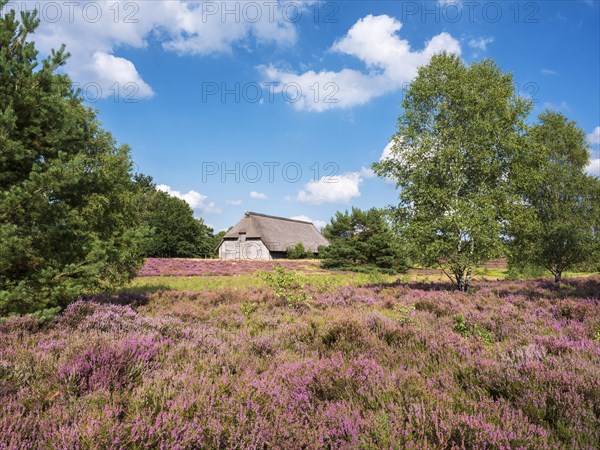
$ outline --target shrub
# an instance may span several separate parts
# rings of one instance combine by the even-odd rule
[[[310,297],[306,291],[300,275],[295,272],[287,270],[282,266],[278,265],[274,271],[270,272],[263,272],[262,277],[267,284],[272,288],[276,299],[285,301],[288,306],[296,308],[307,304]]]
[[[304,259],[308,257],[308,254],[303,244],[304,243],[298,242],[295,246],[288,248],[286,252],[287,256],[287,258],[292,259]]]
[[[468,322],[462,314],[454,315],[454,321],[453,330],[457,333],[466,338],[473,336],[476,336],[483,340],[486,344],[491,344],[493,341],[493,335],[490,331],[483,328],[477,324],[472,324]]]
[[[246,319],[249,320],[249,319],[252,314],[257,309],[257,305],[256,303],[248,304],[250,303],[245,303],[239,306]]]

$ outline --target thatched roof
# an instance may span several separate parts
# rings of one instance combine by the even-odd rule
[[[237,239],[240,233],[246,233],[246,238],[260,238],[270,251],[284,251],[300,242],[303,244],[306,249],[316,252],[319,245],[329,245],[329,243],[311,222],[290,219],[251,212],[246,212],[245,217],[226,233],[223,239],[233,238]]]

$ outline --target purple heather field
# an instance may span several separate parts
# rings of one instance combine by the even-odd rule
[[[364,448],[593,449],[600,443],[600,278],[572,278],[559,287],[547,280],[478,281],[470,294],[455,292],[446,283],[401,283],[338,287],[304,286],[305,295],[298,297],[297,286],[283,295],[271,287],[197,292],[126,290],[121,293],[77,300],[50,324],[29,316],[0,322],[0,449],[160,448],[165,449],[229,448],[276,449]],[[149,260],[141,275],[231,275],[272,268],[272,263],[226,264],[216,261]]]
[[[317,265],[301,260],[280,260],[276,261],[250,260],[187,259],[179,258],[166,259],[160,258],[148,258],[138,275],[141,277],[158,276],[227,276],[238,275],[271,270],[277,265],[293,270],[316,272],[325,272],[318,269]]]

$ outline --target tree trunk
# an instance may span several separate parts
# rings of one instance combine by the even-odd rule
[[[466,274],[464,286],[464,292],[468,292],[470,288],[471,282],[471,268],[469,267]]]
[[[465,271],[463,270],[455,272],[456,286],[459,291],[464,292],[468,292],[470,288],[471,282],[471,268],[469,268]]]
[[[559,284],[560,285],[562,278],[562,271],[556,271],[554,274],[554,279],[555,283]]]
[[[456,282],[456,286],[459,291],[463,291],[464,289],[464,271],[462,270],[458,270],[458,269],[454,271],[454,275]]]

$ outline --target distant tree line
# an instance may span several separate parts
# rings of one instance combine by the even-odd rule
[[[145,231],[142,243],[142,252],[144,257],[175,257],[208,258],[217,256],[216,249],[225,232],[214,234],[213,229],[206,225],[202,218],[195,218],[192,208],[183,200],[156,189],[151,177],[137,174],[135,178],[136,187],[138,191],[138,210],[140,214],[140,219]]]

